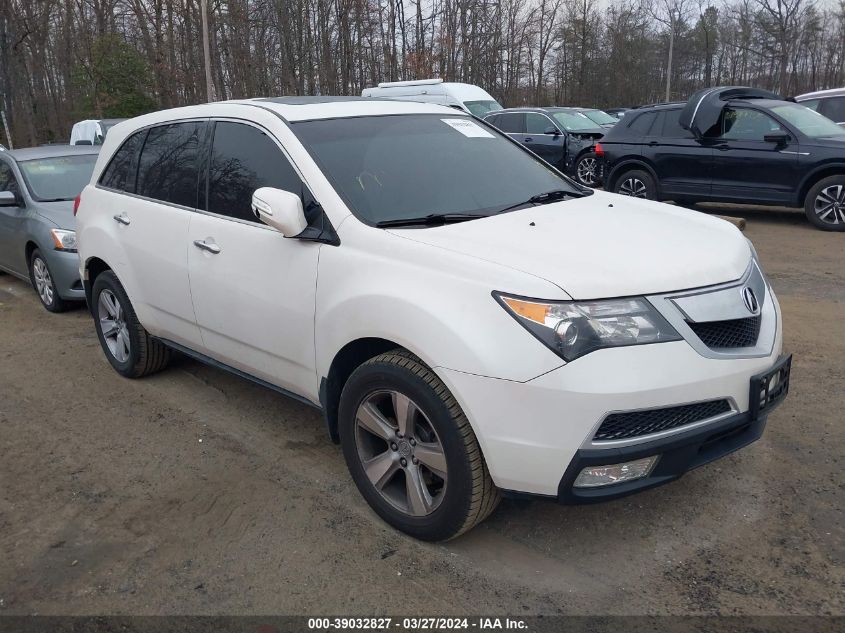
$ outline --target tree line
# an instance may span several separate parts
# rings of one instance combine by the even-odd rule
[[[212,95],[215,100],[270,95],[356,94],[377,82],[435,77],[480,85],[506,106],[537,105],[630,106],[685,97],[698,88],[723,84],[754,85],[790,95],[814,89],[845,85],[845,3],[841,0],[608,0],[600,5],[588,0],[208,0]],[[0,100],[18,147],[67,138],[71,124],[78,119],[131,116],[156,109],[207,101],[202,36],[202,0],[6,0],[0,4]]]

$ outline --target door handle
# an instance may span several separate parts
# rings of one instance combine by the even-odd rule
[[[653,140],[648,143],[649,146],[656,146],[660,143],[658,141],[654,140]]]
[[[113,216],[113,219],[119,223],[127,226],[130,224],[130,220],[127,214],[124,212]]]
[[[524,140],[524,142],[532,142],[533,140],[533,138],[531,137],[526,137]]]
[[[205,240],[194,240],[193,244],[197,247],[208,252],[212,254],[219,254],[222,250],[210,237]]]
[[[715,149],[717,149],[721,151],[727,151],[731,147],[727,144],[720,144],[715,146]]]

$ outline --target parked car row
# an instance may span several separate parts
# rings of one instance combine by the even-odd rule
[[[784,100],[771,92],[745,88],[715,88],[695,93],[687,103],[661,104],[634,110],[604,136],[595,151],[604,163],[607,189],[629,196],[688,204],[699,202],[724,202],[802,207],[809,221],[822,230],[845,231],[845,131],[829,119],[800,103]]]

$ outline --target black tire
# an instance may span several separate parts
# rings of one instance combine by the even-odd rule
[[[577,159],[574,168],[574,175],[577,182],[584,186],[593,188],[602,185],[601,172],[601,165],[595,153],[591,151],[584,154]]]
[[[59,296],[58,291],[46,260],[36,247],[30,255],[29,268],[29,273],[31,282],[44,308],[53,313],[58,313],[66,311],[72,307],[73,303],[63,299]]]
[[[845,231],[845,175],[834,175],[823,179],[810,188],[805,199],[804,210],[809,221],[817,228],[828,231]]]
[[[103,272],[96,277],[92,290],[92,308],[97,334],[106,357],[115,370],[126,378],[139,378],[160,371],[166,367],[170,359],[171,350],[161,342],[151,337],[140,323],[128,297],[122,285],[114,273],[109,270]],[[123,340],[122,335],[128,337],[129,347],[124,359],[119,354],[112,351],[103,331],[104,323],[110,323],[101,319],[101,298],[107,304],[113,297],[119,306],[118,316],[114,322],[123,326],[122,333],[117,335],[115,344]]]
[[[353,479],[362,495],[379,516],[396,529],[424,541],[444,541],[460,535],[485,519],[496,507],[501,497],[490,476],[476,437],[467,419],[454,398],[437,376],[414,355],[404,350],[397,349],[373,358],[356,369],[343,388],[339,409],[339,433],[344,456]],[[422,414],[414,428],[430,427],[435,433],[445,459],[447,478],[443,480],[436,507],[424,516],[415,516],[391,503],[370,480],[365,471],[359,447],[361,430],[357,421],[359,408],[387,390],[395,391],[410,399]],[[400,467],[395,463],[401,453],[402,447],[394,457],[395,473],[391,482],[400,491],[407,483],[412,464]],[[418,469],[437,485],[438,479],[424,470],[425,464]],[[419,443],[431,441],[431,433],[427,439],[418,439]],[[409,455],[416,465],[415,453]],[[424,433],[422,428],[411,437]]]
[[[655,182],[651,175],[647,171],[634,169],[624,172],[616,178],[613,187],[613,192],[616,193],[644,199],[655,200],[657,197],[657,190]]]

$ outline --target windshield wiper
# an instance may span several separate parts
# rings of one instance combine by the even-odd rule
[[[514,204],[497,211],[497,213],[502,213],[530,205],[540,205],[555,202],[569,197],[574,198],[578,198],[583,197],[583,194],[569,190],[558,189],[535,195],[525,201]]]
[[[443,213],[435,213],[424,216],[412,218],[399,218],[380,221],[374,225],[379,228],[421,225],[431,225],[461,222],[490,216],[483,214]]]

